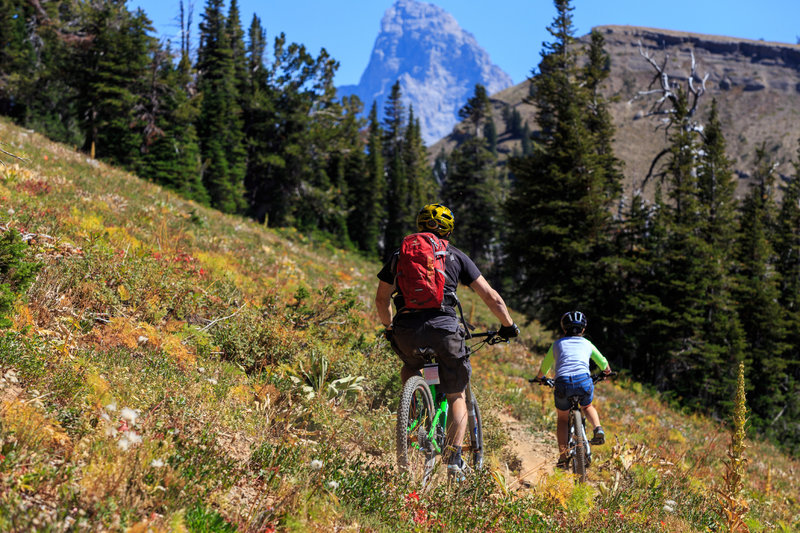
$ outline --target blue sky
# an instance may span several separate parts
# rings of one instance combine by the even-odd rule
[[[593,26],[610,24],[642,26],[795,44],[800,36],[800,0],[673,0],[666,2],[643,0],[573,0],[576,35],[588,33]],[[239,0],[243,28],[247,29],[254,13],[260,17],[270,43],[278,33],[284,32],[289,41],[304,44],[315,56],[323,46],[340,64],[336,77],[336,85],[357,83],[368,62],[384,12],[395,0]],[[547,0],[429,0],[454,16],[462,28],[473,34],[495,63],[510,75],[515,83],[523,81],[538,63],[541,42],[551,40],[545,29],[555,15],[554,2]],[[128,8],[142,7],[153,22],[159,36],[172,38],[177,44],[178,26],[178,0],[130,0]],[[199,22],[205,6],[204,0],[194,0],[194,27]]]

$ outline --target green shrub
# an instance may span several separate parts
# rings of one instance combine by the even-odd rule
[[[10,326],[11,322],[7,317],[12,310],[15,300],[26,292],[41,267],[41,263],[25,260],[30,255],[29,248],[18,231],[12,229],[5,232],[0,239],[0,328]]]

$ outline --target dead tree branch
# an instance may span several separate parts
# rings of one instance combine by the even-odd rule
[[[644,116],[649,117],[660,116],[664,119],[656,128],[664,127],[667,136],[671,127],[676,126],[686,131],[697,130],[699,126],[694,119],[700,99],[706,93],[706,83],[709,77],[708,72],[701,78],[697,71],[697,64],[693,51],[690,52],[691,62],[690,71],[688,76],[671,78],[667,71],[669,54],[665,52],[663,60],[660,64],[651,53],[646,50],[639,40],[639,53],[651,66],[654,71],[654,75],[646,90],[638,91],[631,102],[655,95],[661,96],[653,102]],[[653,176],[657,163],[667,152],[667,149],[658,154],[652,163],[648,172],[643,181],[643,185]],[[678,116],[678,109],[686,110]],[[685,103],[681,106],[681,99],[685,99]]]

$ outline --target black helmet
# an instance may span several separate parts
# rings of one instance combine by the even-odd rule
[[[561,326],[565,333],[572,335],[581,333],[587,327],[587,320],[585,314],[579,311],[571,311],[564,314],[561,318]]]

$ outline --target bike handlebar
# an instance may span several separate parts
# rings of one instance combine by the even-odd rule
[[[467,339],[474,338],[481,338],[486,337],[485,342],[490,345],[497,344],[503,342],[507,342],[510,340],[503,337],[499,336],[498,332],[493,330],[488,330],[490,331],[475,333],[469,333]]]
[[[555,384],[555,380],[551,378],[544,377],[540,379],[535,377],[528,379],[529,383],[537,383],[543,385],[548,386],[552,388]],[[595,374],[591,376],[593,383],[597,383],[606,379],[617,376],[617,372],[613,372],[605,373],[603,372]]]

